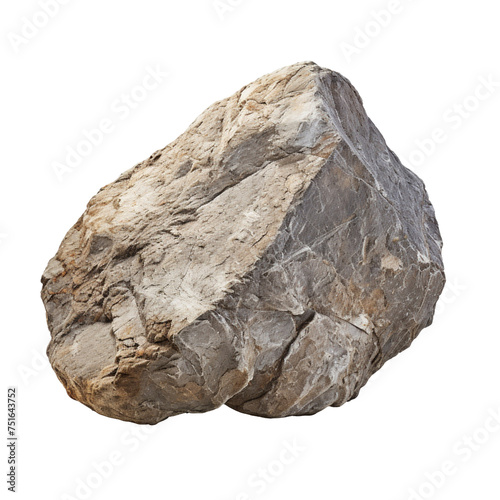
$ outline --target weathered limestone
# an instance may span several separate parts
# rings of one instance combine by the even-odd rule
[[[401,164],[365,113],[358,93],[344,77],[309,62],[288,67],[262,78],[205,111],[179,139],[100,190],[67,236],[44,272],[42,295],[52,336],[47,355],[69,395],[105,416],[149,424],[185,412],[204,412],[225,404],[239,411],[267,417],[312,414],[328,406],[337,406],[355,397],[371,375],[389,359],[408,347],[422,329],[430,324],[444,280],[439,229],[422,181]]]

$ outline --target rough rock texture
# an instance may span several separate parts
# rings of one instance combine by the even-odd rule
[[[240,412],[269,417],[311,414],[352,399],[384,362],[408,347],[421,330],[431,323],[436,301],[444,285],[440,233],[422,181],[403,166],[366,115],[359,95],[345,77],[311,63],[290,66],[260,79],[206,110],[179,139],[100,190],[67,236],[44,272],[42,295],[52,336],[48,352],[51,363],[69,395],[105,416],[151,424],[184,412],[204,412],[226,404]]]

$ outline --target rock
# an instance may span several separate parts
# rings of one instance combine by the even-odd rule
[[[231,97],[212,105],[178,139],[100,190],[68,234],[44,272],[42,296],[52,337],[47,351],[52,365],[69,395],[103,415],[150,425],[182,412],[205,412],[225,404],[241,412],[267,417],[311,414],[354,398],[372,374],[389,359],[405,349],[432,320],[435,304],[445,283],[439,229],[422,181],[402,165],[365,113],[360,96],[345,77],[311,63],[293,65],[257,80]]]

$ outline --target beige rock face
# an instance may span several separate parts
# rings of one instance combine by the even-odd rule
[[[408,345],[432,320],[434,306],[445,283],[438,226],[421,179],[402,166],[365,113],[359,95],[344,77],[309,62],[288,67],[262,78],[206,110],[181,137],[98,192],[44,271],[42,296],[52,337],[48,350],[49,360],[69,395],[105,416],[149,424],[185,412],[205,412],[226,404],[239,411],[269,417],[310,414],[351,400],[374,372]]]

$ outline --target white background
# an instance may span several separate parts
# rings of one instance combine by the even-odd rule
[[[211,0],[184,1],[70,0],[41,28],[26,27],[29,21],[45,22],[36,0],[3,1],[0,14],[1,102],[0,264],[3,349],[3,386],[16,385],[19,392],[19,454],[18,499],[116,498],[195,499],[221,500],[322,498],[391,500],[429,498],[499,500],[500,425],[491,416],[500,412],[498,294],[498,159],[500,88],[498,9],[493,0],[400,0],[325,1],[259,0],[223,0],[218,10]],[[96,190],[177,137],[206,107],[266,73],[306,59],[344,74],[359,90],[369,114],[395,152],[424,179],[441,227],[448,284],[433,325],[422,333],[411,348],[390,362],[362,390],[359,398],[339,408],[329,408],[315,416],[270,420],[240,414],[225,407],[206,414],[173,417],[152,428],[104,418],[69,398],[47,363],[44,353],[49,337],[39,293],[41,272]],[[68,147],[74,147],[106,117],[115,127],[79,165],[58,179],[53,162],[64,162]],[[143,81],[148,69],[158,67],[170,74],[129,113],[115,102]],[[119,456],[111,472],[94,467]],[[7,450],[4,444],[1,460],[6,473]],[[286,444],[297,448],[296,456],[285,451]],[[445,461],[452,474],[439,474]],[[417,141],[425,144],[426,153],[418,153]],[[491,81],[489,92],[480,82]]]

